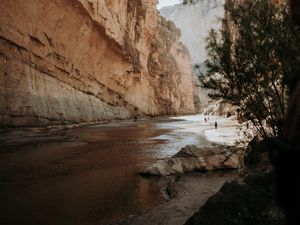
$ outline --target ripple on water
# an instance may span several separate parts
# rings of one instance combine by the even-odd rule
[[[0,197],[0,219],[3,224],[11,225],[26,224],[37,225],[42,224],[47,225],[58,224],[71,225],[92,224],[105,224],[151,208],[160,203],[163,199],[160,189],[161,185],[158,179],[144,179],[137,174],[143,167],[156,160],[174,155],[184,146],[188,144],[200,144],[205,145],[209,143],[202,133],[192,132],[184,128],[200,126],[194,117],[189,117],[189,119],[153,121],[121,122],[83,127],[68,131],[69,139],[62,137],[47,139],[52,134],[43,134],[46,138],[38,142],[26,141],[21,145],[16,145],[5,148],[13,151],[1,151],[0,164],[0,183],[1,188]],[[6,133],[6,137],[15,139],[24,137],[26,132],[19,131],[11,134]],[[59,131],[54,134],[59,136]]]

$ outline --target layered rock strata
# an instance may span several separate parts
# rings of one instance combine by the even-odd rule
[[[180,32],[171,22],[167,22],[159,16],[156,7],[156,0],[125,1],[97,0],[55,0],[51,1],[41,0],[6,0],[0,6],[0,126],[40,126],[85,123],[92,123],[106,120],[131,118],[136,116],[195,113],[194,100],[194,79],[191,73],[189,54],[183,45],[178,41]]]

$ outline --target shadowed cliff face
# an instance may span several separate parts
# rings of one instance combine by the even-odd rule
[[[155,90],[155,95],[159,105],[163,106],[165,113],[170,114],[174,112],[185,113],[191,110],[191,105],[194,105],[193,101],[195,92],[191,86],[191,72],[189,52],[184,45],[177,41],[180,35],[180,30],[170,21],[166,21],[162,16],[159,27],[158,25],[158,30],[153,37],[151,45],[151,51],[148,58],[148,68],[150,76],[150,84],[155,87],[162,87]]]
[[[181,113],[191,113],[195,111],[193,98],[194,92],[194,81],[191,73],[188,53],[178,40],[178,32],[171,32],[172,28],[159,16],[156,7],[156,0],[147,1],[75,0],[30,0],[26,1],[16,0],[6,0],[0,7],[0,75],[0,126],[32,126],[89,123],[107,120],[129,118],[133,116],[158,115]]]

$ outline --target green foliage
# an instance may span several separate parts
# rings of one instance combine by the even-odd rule
[[[287,3],[279,3],[273,4],[271,0],[244,0],[242,4],[233,0],[229,0],[225,6],[226,12],[227,13],[223,22],[223,28],[219,31],[211,30],[207,41],[208,59],[205,63],[207,70],[205,74],[200,74],[200,80],[204,88],[212,89],[210,97],[214,99],[223,99],[233,105],[238,106],[240,116],[245,119],[252,121],[262,136],[267,137],[277,136],[281,134],[283,121],[286,114],[289,83],[293,79],[295,72],[300,71],[300,41],[299,28],[295,27],[288,14]]]

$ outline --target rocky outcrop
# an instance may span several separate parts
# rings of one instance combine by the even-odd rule
[[[244,157],[244,149],[235,147],[223,146],[218,146],[203,148],[199,148],[196,146],[191,145],[183,148],[175,155],[171,158],[165,160],[161,160],[151,165],[144,169],[141,173],[142,175],[159,176],[165,176],[175,174],[182,174],[186,172],[201,171],[207,171],[223,169],[238,169],[243,167]]]
[[[41,0],[35,1],[8,0],[1,3],[0,34],[0,126],[36,126],[87,123],[149,115],[151,116],[180,113],[195,113],[194,100],[194,79],[191,73],[188,53],[184,47],[179,41],[179,32],[175,26],[160,17],[156,9],[156,0],[125,1],[97,0],[55,0],[51,1]]]
[[[222,100],[218,100],[214,102],[210,102],[212,103],[204,109],[203,114],[208,115],[226,116],[228,117],[233,116],[238,116],[237,113],[237,111],[238,107],[232,105]]]
[[[285,192],[281,194],[278,188],[278,176],[271,163],[268,148],[272,153],[280,143],[278,142],[273,143],[269,140],[260,142],[256,138],[251,141],[247,147],[245,155],[245,165],[243,169],[239,174],[239,178],[234,181],[225,183],[218,193],[211,197],[204,205],[199,208],[197,212],[186,221],[185,225],[207,225],[214,224],[227,225],[250,224],[260,224],[273,225],[286,224],[284,212],[277,204],[281,201],[291,203],[289,206],[292,212],[298,216],[297,211],[292,211],[293,207],[297,208],[298,203],[296,195],[298,191],[295,178],[299,170],[293,169],[286,164],[286,173],[280,173],[283,178],[282,187]],[[294,181],[293,185],[289,185],[289,179]],[[281,156],[276,150],[275,157]],[[296,200],[293,205],[291,199]]]

